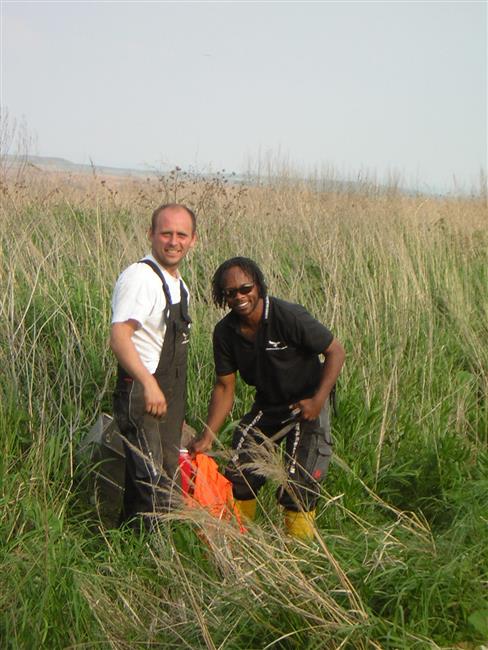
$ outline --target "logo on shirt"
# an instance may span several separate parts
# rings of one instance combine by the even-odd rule
[[[269,351],[277,351],[287,349],[288,346],[284,343],[280,341],[278,341],[268,340],[266,350]]]
[[[188,344],[189,340],[189,334],[185,332],[183,332],[182,335],[182,345]]]

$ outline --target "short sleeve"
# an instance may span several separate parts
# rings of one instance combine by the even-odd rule
[[[295,312],[294,325],[294,335],[296,340],[297,346],[305,349],[313,353],[321,353],[329,347],[334,337],[331,331],[312,316],[307,310],[297,304],[294,311]]]
[[[132,319],[142,323],[152,314],[158,301],[164,298],[164,294],[161,290],[161,282],[151,269],[145,265],[139,264],[133,264],[120,275],[115,286],[112,301],[112,323],[123,322]]]
[[[216,376],[222,376],[234,373],[237,371],[237,363],[233,352],[228,328],[221,322],[217,324],[214,330],[213,337],[213,347]]]

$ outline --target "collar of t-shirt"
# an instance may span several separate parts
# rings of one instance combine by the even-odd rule
[[[270,299],[267,294],[264,298],[263,315],[262,313],[260,324],[260,328],[267,325],[269,320],[270,306]],[[237,333],[241,333],[240,326],[241,328],[241,322],[239,316],[233,312],[231,312],[231,318],[230,322],[231,326]]]
[[[180,287],[180,281],[187,291],[186,287],[183,282],[180,275],[178,270],[176,271],[177,275],[173,275],[166,270],[156,259],[150,252],[149,254],[145,255],[143,259],[149,260],[155,263],[158,267],[162,273],[165,279],[169,289],[171,297],[172,304],[176,304],[180,302],[181,298]]]

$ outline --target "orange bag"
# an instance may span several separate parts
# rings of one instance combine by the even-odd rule
[[[231,483],[219,471],[216,462],[206,454],[198,453],[192,459],[186,450],[182,450],[179,457],[182,484],[182,488],[187,504],[191,507],[199,506],[205,508],[216,518],[230,520],[235,517],[241,532],[245,531],[241,521],[239,513],[234,503]]]

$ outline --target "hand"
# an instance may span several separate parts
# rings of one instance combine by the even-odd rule
[[[167,403],[164,395],[154,377],[151,377],[151,381],[144,385],[144,392],[145,408],[146,412],[156,418],[161,418],[167,413]]]
[[[300,419],[308,421],[314,420],[318,418],[325,402],[315,396],[308,399],[303,399],[289,406],[291,410],[298,409],[300,412]]]
[[[193,438],[189,443],[187,447],[190,454],[193,458],[197,453],[204,453],[211,449],[214,440],[214,436],[209,433],[205,433]]]

